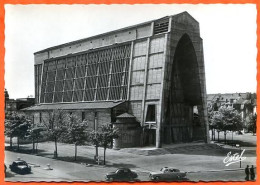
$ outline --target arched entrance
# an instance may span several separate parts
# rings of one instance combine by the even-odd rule
[[[172,63],[172,71],[170,81],[170,88],[168,97],[169,101],[166,102],[166,106],[164,130],[164,143],[181,142],[189,142],[193,140],[194,125],[193,124],[193,110],[194,106],[201,105],[202,103],[201,89],[200,82],[198,65],[196,53],[192,42],[190,38],[187,34],[184,34],[179,41],[177,45]]]

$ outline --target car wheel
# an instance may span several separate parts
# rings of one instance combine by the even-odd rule
[[[111,178],[110,176],[109,181],[113,181],[114,180],[112,176]]]
[[[157,181],[161,180],[160,179],[160,177],[156,176],[154,179]]]

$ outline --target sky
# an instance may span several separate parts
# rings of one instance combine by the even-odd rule
[[[5,88],[8,90],[10,98],[24,98],[34,94],[34,57],[33,53],[49,47],[84,38],[159,18],[169,15],[177,14],[181,12],[186,11],[200,23],[200,33],[203,40],[204,55],[207,93],[224,93],[247,92],[256,92],[256,57],[257,53],[256,42],[256,6],[253,4],[234,5],[230,4],[193,5],[185,4],[164,4],[156,5],[149,4],[145,5],[5,5],[5,47],[6,51],[5,56]]]

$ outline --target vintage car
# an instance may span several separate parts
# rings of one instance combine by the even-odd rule
[[[12,171],[20,174],[24,174],[29,173],[31,172],[31,168],[25,161],[21,160],[17,160],[15,161],[10,165],[9,166],[9,167],[11,170]]]
[[[127,168],[118,168],[115,172],[111,172],[107,174],[106,175],[106,180],[113,181],[131,181],[136,180],[134,179],[138,177],[138,175],[136,173]]]
[[[155,172],[151,172],[149,176],[150,179],[153,180],[159,181],[160,180],[178,180],[182,179],[186,177],[186,172],[181,171],[178,169],[170,167],[165,167],[160,170],[161,171]]]

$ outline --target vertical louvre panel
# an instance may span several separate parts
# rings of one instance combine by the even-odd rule
[[[44,97],[45,97],[44,93],[41,93],[40,99],[40,103],[44,103]]]
[[[86,68],[85,66],[78,66],[76,69],[76,76],[77,78],[82,77],[84,77],[85,76]]]
[[[73,80],[66,80],[64,86],[64,91],[73,90]]]
[[[57,73],[56,80],[63,80],[65,76],[65,69],[59,69],[61,70],[57,70]]]
[[[78,90],[80,91],[75,91],[74,93],[73,100],[74,102],[83,101],[83,92],[85,91],[81,90]]]
[[[55,91],[63,91],[63,87],[64,81],[56,81],[55,86]]]
[[[47,78],[47,72],[43,72],[42,81],[45,82],[46,82]]]
[[[85,92],[84,101],[93,101],[94,100],[95,90],[96,89],[87,89]]]
[[[66,70],[66,79],[69,79],[74,78],[75,72],[75,68],[69,68],[67,69]]]
[[[54,102],[62,102],[62,98],[63,94],[62,92],[55,92],[54,97]]]
[[[65,91],[63,97],[63,102],[71,102],[72,100],[72,95],[73,91]]]
[[[53,92],[54,90],[54,82],[49,82],[47,83],[46,92]]]
[[[53,93],[46,93],[45,96],[45,103],[52,103],[53,95]]]
[[[80,79],[75,79],[75,88],[73,89],[77,90],[80,89],[84,89],[84,78],[78,78]]]
[[[40,98],[40,89],[41,85],[42,69],[42,64],[38,64],[40,65],[35,65],[34,71],[35,77],[35,102],[36,104],[40,103],[39,96]]]

